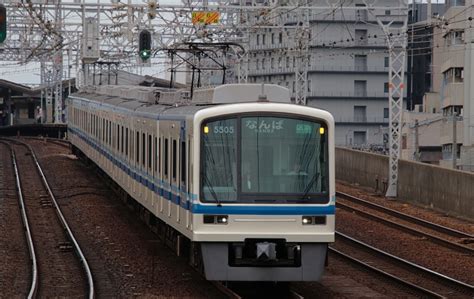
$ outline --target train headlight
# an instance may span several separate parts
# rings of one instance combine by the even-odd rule
[[[305,225],[325,225],[326,223],[326,216],[302,216],[302,224]]]
[[[228,216],[226,215],[219,215],[221,216],[217,216],[217,223],[222,224],[227,224],[228,222]]]
[[[203,219],[204,224],[227,224],[228,222],[228,215],[205,215],[204,214]]]

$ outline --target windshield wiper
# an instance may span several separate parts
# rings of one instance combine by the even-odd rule
[[[220,207],[222,206],[214,189],[210,182],[209,178],[208,178],[207,174],[204,174],[203,177],[205,181],[208,186],[208,188],[212,196],[217,204],[218,207]]]
[[[304,193],[302,197],[300,198],[304,200],[313,186],[315,182],[316,182],[319,177],[319,173],[315,173],[308,184],[304,190]]]

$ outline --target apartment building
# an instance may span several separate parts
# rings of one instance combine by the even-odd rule
[[[390,9],[368,13],[362,0],[344,1],[343,7],[352,7],[352,9],[330,9],[326,12],[314,12],[309,16],[310,25],[307,98],[307,105],[324,109],[332,113],[336,122],[336,144],[341,146],[383,148],[387,146],[388,138],[389,106],[388,97],[389,87],[388,82],[389,58],[383,31],[377,23],[377,16],[387,19],[395,12]],[[287,34],[276,29],[261,29],[251,34],[249,82],[257,82],[273,83],[288,87],[291,91],[295,93],[294,72],[297,62],[287,50],[293,46],[289,44]],[[398,1],[379,0],[377,6],[394,7],[398,5]],[[326,0],[313,0],[311,5],[320,7],[328,5]],[[288,19],[280,18],[289,25],[293,21],[290,16]],[[395,24],[402,25],[401,21]]]

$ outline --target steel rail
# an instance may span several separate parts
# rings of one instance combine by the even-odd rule
[[[34,151],[31,146],[23,142],[16,140],[5,138],[5,140],[18,143],[28,148],[31,153],[37,169],[42,179],[44,185],[48,192],[55,207],[55,210],[62,225],[68,237],[74,245],[75,251],[83,267],[87,277],[89,294],[88,299],[95,299],[95,294],[94,283],[92,273],[89,266],[87,261],[81,249],[70,228],[63,214],[50,187],[38,160]]]
[[[338,201],[336,204],[337,207],[362,215],[362,216],[404,231],[408,232],[421,237],[425,237],[430,240],[444,246],[454,250],[469,254],[474,254],[474,249],[442,238],[432,234],[418,230],[414,228],[401,224],[391,220],[380,217],[381,216],[374,215],[366,211],[344,204]]]
[[[372,208],[405,220],[423,226],[443,232],[450,235],[463,238],[474,239],[474,235],[463,232],[450,228],[416,217],[379,205],[363,199],[361,199],[343,192],[336,192],[336,196]]]
[[[396,281],[397,283],[401,284],[405,287],[407,287],[423,294],[436,298],[446,298],[446,297],[427,289],[398,277],[387,272],[370,265],[362,261],[344,253],[343,252],[331,247],[328,248],[330,252],[339,256],[347,260],[373,272],[377,274]]]
[[[336,237],[338,237],[351,242],[363,248],[380,255],[391,260],[392,261],[412,269],[418,271],[446,284],[450,284],[450,286],[464,293],[467,293],[474,296],[474,285],[471,285],[435,271],[422,266],[399,257],[365,243],[359,240],[357,240],[342,233],[336,231]]]
[[[16,158],[14,151],[8,143],[1,141],[0,142],[9,147],[11,152],[12,162],[14,169],[15,175],[16,187],[18,194],[18,198],[22,219],[23,224],[25,231],[25,235],[31,260],[32,272],[31,283],[29,292],[27,297],[28,299],[35,298],[37,293],[38,287],[38,266],[35,249],[34,245],[31,231],[30,226],[26,212],[20,177],[17,165]]]

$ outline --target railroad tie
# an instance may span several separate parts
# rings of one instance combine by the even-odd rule
[[[53,206],[51,200],[47,199],[41,199],[40,202],[41,207],[44,208],[48,208]]]
[[[59,248],[61,252],[69,252],[71,251],[73,247],[71,243],[69,242],[61,242],[58,244],[58,248]]]

